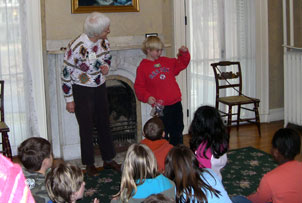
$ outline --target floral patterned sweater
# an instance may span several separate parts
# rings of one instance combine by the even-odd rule
[[[99,40],[95,43],[89,40],[88,36],[86,34],[82,34],[74,40],[69,43],[67,49],[65,53],[61,78],[62,82],[62,87],[66,103],[67,102],[72,102],[73,98],[72,85],[74,84],[89,87],[97,87],[101,85],[105,82],[105,78],[100,69],[104,66],[110,67],[111,60],[110,47],[108,40]]]

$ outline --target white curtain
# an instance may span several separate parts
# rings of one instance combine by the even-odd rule
[[[210,65],[212,63],[224,60],[236,61],[240,61],[242,67],[243,79],[243,93],[251,97],[255,96],[255,80],[256,76],[255,57],[255,10],[254,1],[248,0],[189,0],[187,4],[188,28],[187,33],[188,45],[192,55],[192,59],[190,65],[188,77],[188,87],[191,94],[189,101],[190,108],[192,112],[189,119],[192,119],[193,113],[200,105],[208,105],[215,106],[215,101],[216,89],[213,71]],[[248,116],[248,112],[242,112],[244,116]]]
[[[31,71],[32,62],[28,60],[28,56],[31,52],[29,46],[30,41],[28,37],[28,30],[26,26],[29,22],[26,22],[28,13],[29,13],[27,4],[32,0],[0,0],[0,24],[1,28],[0,37],[0,79],[5,81],[4,97],[5,121],[10,129],[9,137],[12,148],[13,155],[16,155],[16,151],[19,144],[28,137],[35,136],[39,136],[38,124],[33,92],[32,72]]]

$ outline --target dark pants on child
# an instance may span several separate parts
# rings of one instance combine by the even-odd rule
[[[103,161],[109,161],[113,159],[116,154],[113,143],[109,126],[109,111],[108,104],[107,91],[105,83],[100,86],[96,87],[88,87],[76,85],[73,85],[73,94],[75,105],[75,114],[79,125],[80,135],[80,140],[82,163],[85,165],[93,165],[94,163],[93,131],[94,125],[97,129],[98,143],[100,148],[101,154]]]
[[[181,102],[178,102],[172,105],[166,106],[165,105],[163,112],[163,117],[161,117],[162,120],[164,124],[165,128],[166,139],[168,139],[168,134],[169,136],[169,143],[175,146],[179,144],[183,144],[183,131],[184,127],[183,118],[183,113],[182,106]]]

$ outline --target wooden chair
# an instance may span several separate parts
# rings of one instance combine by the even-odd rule
[[[242,74],[241,69],[240,62],[223,61],[211,64],[214,72],[216,84],[216,109],[220,112],[222,117],[227,117],[227,125],[229,133],[233,122],[237,122],[237,131],[239,128],[239,123],[244,121],[256,124],[258,129],[259,136],[261,136],[260,121],[258,109],[260,100],[256,98],[252,98],[247,96],[242,93]],[[255,117],[242,119],[240,116],[241,110],[242,109],[255,112]],[[225,94],[227,93],[226,89],[230,89],[235,90],[236,94],[232,96],[225,96],[221,97],[220,92],[225,89]],[[226,112],[219,109],[219,104],[221,103],[229,107]],[[233,106],[237,106],[237,113],[233,113],[232,110]],[[253,109],[245,107],[249,104],[253,104]],[[233,120],[232,119],[234,115],[237,115],[237,119]]]
[[[4,81],[2,80],[0,80],[0,117],[0,132],[2,135],[2,141],[0,144],[1,146],[2,144],[2,151],[0,151],[0,153],[4,153],[2,154],[9,158],[12,159],[12,155],[10,141],[9,142],[8,132],[10,131],[8,126],[6,124],[4,118]]]

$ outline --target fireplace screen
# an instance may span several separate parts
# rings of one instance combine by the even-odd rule
[[[123,150],[123,148],[127,148],[132,143],[136,142],[137,136],[137,129],[136,106],[136,101],[134,93],[131,87],[126,83],[120,80],[114,80],[107,80],[106,83],[108,97],[109,107],[109,116],[111,133],[115,144],[117,151]],[[97,142],[97,138],[95,135],[95,145]]]

